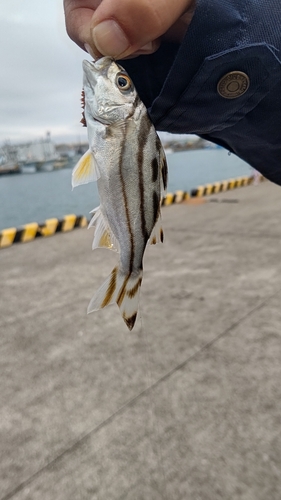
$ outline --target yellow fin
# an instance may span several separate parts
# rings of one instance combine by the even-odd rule
[[[93,250],[97,248],[105,248],[119,252],[119,245],[117,240],[111,230],[108,224],[105,220],[101,212],[101,208],[97,208],[91,221],[90,222],[89,227],[94,226],[95,228],[94,238],[92,246]]]
[[[72,175],[72,186],[73,188],[79,185],[85,184],[97,180],[99,176],[91,150],[89,149],[81,158],[74,168]]]
[[[103,247],[111,249],[113,248],[113,243],[112,245],[110,234],[109,235],[108,231],[104,231],[104,232],[101,237],[98,243],[98,247]]]

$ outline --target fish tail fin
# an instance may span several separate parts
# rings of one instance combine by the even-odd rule
[[[142,280],[142,269],[137,273],[131,273],[130,275],[126,275],[121,272],[117,266],[113,269],[111,273],[95,294],[91,300],[87,312],[90,313],[103,308],[110,304],[116,302],[119,308],[123,318],[130,331],[133,328],[136,320],[138,309],[140,287]]]
[[[140,270],[136,273],[132,273],[128,276],[123,276],[123,282],[121,286],[117,297],[116,302],[119,308],[123,318],[129,330],[133,329],[136,319],[138,310],[140,289],[142,281],[143,272],[144,271]]]

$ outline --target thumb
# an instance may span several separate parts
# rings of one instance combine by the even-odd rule
[[[155,40],[166,32],[189,7],[193,6],[194,0],[103,0],[96,10],[91,21],[91,33],[92,41],[91,46],[93,46],[103,55],[122,58],[132,54],[145,46],[153,52],[153,48],[157,46]]]

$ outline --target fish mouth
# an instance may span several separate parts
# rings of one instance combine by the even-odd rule
[[[89,77],[93,76],[93,73],[97,73],[100,74],[104,69],[108,68],[113,61],[114,60],[110,57],[106,56],[101,58],[96,61],[83,60],[82,66],[84,71],[87,75]]]

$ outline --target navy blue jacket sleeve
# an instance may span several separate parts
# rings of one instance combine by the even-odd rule
[[[194,17],[181,45],[163,43],[158,51],[153,55],[140,57],[121,62],[131,76],[142,99],[148,108],[150,116],[157,129],[177,133],[193,133],[223,146],[246,161],[271,180],[281,185],[281,0],[198,0]],[[244,94],[231,100],[221,96],[217,89],[218,83],[224,76],[233,71],[243,72],[249,78],[249,88]]]

